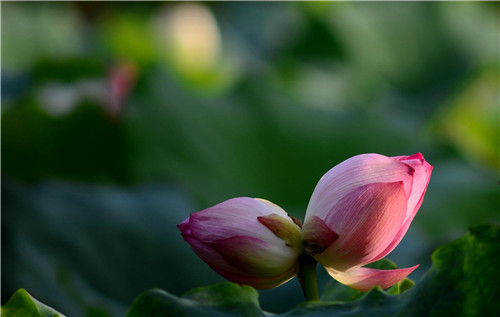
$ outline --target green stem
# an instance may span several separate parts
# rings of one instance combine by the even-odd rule
[[[300,269],[299,274],[299,279],[301,283],[306,301],[318,301],[319,299],[316,270],[317,261],[312,257],[306,254],[302,254],[299,260]]]

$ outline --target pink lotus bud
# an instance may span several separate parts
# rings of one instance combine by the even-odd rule
[[[114,115],[118,115],[124,104],[127,98],[135,86],[138,75],[138,68],[137,64],[130,62],[123,62],[113,67],[110,71],[108,77],[109,82],[111,87],[111,91],[107,107],[110,114]]]
[[[402,239],[421,204],[431,175],[432,167],[425,160],[421,153],[410,156],[388,157],[376,154],[364,154],[353,157],[334,167],[323,176],[315,188],[308,206],[302,233],[305,251],[310,254],[325,267],[331,276],[340,282],[359,290],[366,291],[377,284],[386,289],[403,279],[417,267],[392,270],[379,270],[361,267],[384,257],[394,249]]]
[[[194,252],[214,270],[227,279],[236,283],[245,284],[261,289],[267,289],[275,287],[289,280],[296,274],[298,269],[297,260],[302,251],[302,245],[300,229],[281,208],[265,200],[242,197],[228,200],[212,207],[193,214],[178,226],[184,239],[190,244]]]

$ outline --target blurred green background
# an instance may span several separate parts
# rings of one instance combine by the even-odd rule
[[[145,3],[122,2],[32,3],[2,2],[1,54],[2,124],[2,304],[17,288],[26,288],[34,297],[70,316],[120,316],[141,292],[154,287],[179,295],[194,287],[223,281],[202,262],[182,239],[175,225],[192,213],[233,197],[246,196],[268,199],[301,219],[316,183],[329,168],[354,155],[373,152],[391,156],[421,152],[435,169],[423,204],[401,245],[388,257],[402,267],[422,264],[410,277],[418,281],[430,264],[430,255],[436,247],[466,233],[468,225],[500,221],[499,182],[499,4],[495,2],[410,2],[399,3],[337,2],[277,2]],[[275,289],[261,292],[262,308],[274,312],[284,312],[304,300],[297,280]],[[332,279],[320,268],[320,286]]]

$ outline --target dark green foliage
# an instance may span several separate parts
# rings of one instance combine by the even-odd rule
[[[481,225],[470,228],[469,234],[437,250],[432,256],[433,267],[416,286],[402,297],[407,301],[400,313],[405,316],[421,316],[425,315],[440,316],[495,316],[499,314],[500,288],[500,275],[498,271],[500,264],[500,227],[496,226]]]
[[[132,305],[126,317],[157,316],[232,316],[264,316],[266,313],[261,310],[258,300],[258,294],[256,290],[248,286],[240,286],[233,283],[226,282],[211,286],[198,288],[189,292],[181,298],[175,297],[170,294],[160,290],[151,290],[144,293],[137,298]]]
[[[63,315],[58,312],[50,307],[38,301],[31,296],[25,289],[20,289],[14,293],[10,299],[6,304],[2,306],[1,311],[1,315],[4,317],[63,317]]]

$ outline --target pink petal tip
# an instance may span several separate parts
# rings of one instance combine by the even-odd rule
[[[327,268],[326,268],[329,274],[338,281],[355,289],[362,291],[368,291],[373,287],[377,285],[384,289],[385,289],[397,283],[406,277],[420,265],[416,265],[410,268],[406,268],[390,270],[381,270],[363,267],[351,270],[347,272],[340,272]]]

